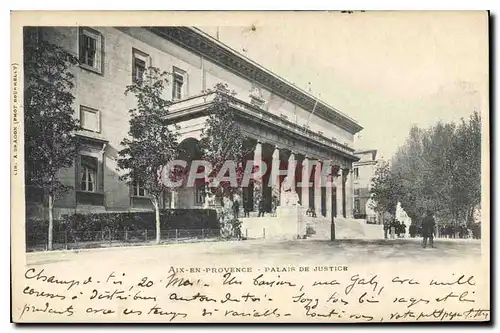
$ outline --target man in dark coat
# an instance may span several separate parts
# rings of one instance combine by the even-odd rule
[[[265,203],[264,199],[262,197],[259,201],[258,208],[258,217],[264,217]]]
[[[396,227],[396,219],[395,221],[394,217],[390,223],[390,230],[389,228],[390,234],[390,239],[395,239]]]
[[[388,222],[384,222],[383,228],[384,232],[384,239],[388,239],[388,233],[390,228],[390,224]]]
[[[244,198],[243,201],[244,217],[249,217],[250,208],[249,206],[249,202],[247,198]]]
[[[399,220],[395,220],[395,232],[397,236],[397,238],[400,238],[401,236],[401,224]]]
[[[422,225],[422,231],[423,241],[422,245],[425,249],[427,245],[427,241],[429,241],[429,246],[434,248],[433,243],[433,239],[435,224],[435,222],[432,211],[428,210],[425,217],[423,218]]]
[[[239,218],[239,202],[236,198],[233,203],[233,212],[234,218]]]
[[[415,238],[415,237],[417,233],[417,226],[413,223],[411,224],[410,225],[409,230],[410,236],[411,238]]]

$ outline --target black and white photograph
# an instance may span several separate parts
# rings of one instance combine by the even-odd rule
[[[48,12],[35,20],[35,12],[12,12],[11,115],[12,243],[13,277],[12,322],[181,322],[317,323],[490,321],[489,237],[489,15],[487,11],[361,11],[275,12],[138,13],[133,25],[117,13]]]

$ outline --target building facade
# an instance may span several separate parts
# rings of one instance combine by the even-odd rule
[[[353,163],[359,159],[354,153],[354,135],[362,129],[357,122],[203,32],[195,28],[185,27],[46,27],[36,29],[37,36],[66,49],[80,58],[80,65],[72,71],[75,76],[75,110],[82,127],[78,134],[82,140],[83,146],[74,166],[60,172],[60,180],[75,189],[55,201],[55,215],[83,212],[109,212],[151,210],[152,206],[144,190],[139,186],[130,186],[119,180],[120,172],[117,167],[118,152],[122,149],[120,143],[127,135],[129,128],[128,110],[136,106],[134,96],[124,96],[125,89],[151,65],[172,74],[163,98],[174,101],[169,110],[169,117],[180,126],[180,144],[185,149],[196,151],[206,117],[206,111],[213,101],[214,94],[205,92],[222,81],[237,93],[230,102],[241,128],[253,148],[250,158],[260,158],[273,163],[295,159],[300,166],[313,169],[311,181],[319,174],[324,161],[331,161],[331,168],[340,175],[333,188],[297,188],[301,204],[315,209],[317,214],[352,217]],[[165,197],[162,206],[172,208],[204,208],[206,203],[200,186],[184,188]],[[28,215],[41,215],[43,203],[35,189],[26,188]],[[270,207],[271,189],[263,185],[261,194]],[[253,190],[243,188],[243,196],[253,201]]]
[[[355,155],[359,157],[359,161],[353,162],[353,214],[355,218],[365,219],[371,223],[377,223],[379,219],[377,215],[371,207],[370,193],[371,185],[371,181],[375,173],[377,161],[377,150],[372,149],[372,150],[355,151]]]

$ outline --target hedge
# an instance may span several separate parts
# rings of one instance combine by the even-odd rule
[[[128,230],[143,230],[147,229],[152,230],[156,229],[155,212],[125,212],[123,213],[98,213],[65,215],[61,220],[54,220],[54,232],[73,231],[71,232],[102,231],[109,230],[113,231]],[[173,229],[220,229],[216,211],[212,210],[188,209],[168,209],[160,211],[160,221],[162,230]],[[28,219],[26,221],[26,234],[38,234],[48,232],[48,221],[41,219]]]

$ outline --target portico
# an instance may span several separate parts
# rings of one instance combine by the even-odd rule
[[[352,179],[350,171],[352,163],[358,159],[354,154],[354,149],[327,137],[321,133],[313,132],[306,127],[300,125],[261,107],[244,101],[236,97],[231,97],[231,107],[235,110],[236,119],[248,142],[248,150],[247,159],[253,159],[255,166],[264,161],[267,168],[262,176],[262,182],[254,189],[254,184],[242,189],[243,202],[247,202],[253,212],[257,212],[259,196],[264,200],[266,212],[270,213],[273,208],[273,194],[279,200],[281,184],[286,175],[277,176],[276,169],[287,170],[292,179],[302,207],[313,210],[317,216],[329,217],[334,216],[352,217]],[[206,93],[177,102],[172,106],[168,116],[169,120],[174,120],[180,127],[181,140],[199,140],[207,114],[206,113],[214,98],[215,93]],[[331,186],[322,182],[327,174],[334,179]],[[272,178],[280,180],[273,186],[268,186]],[[311,186],[299,184],[309,182]]]

